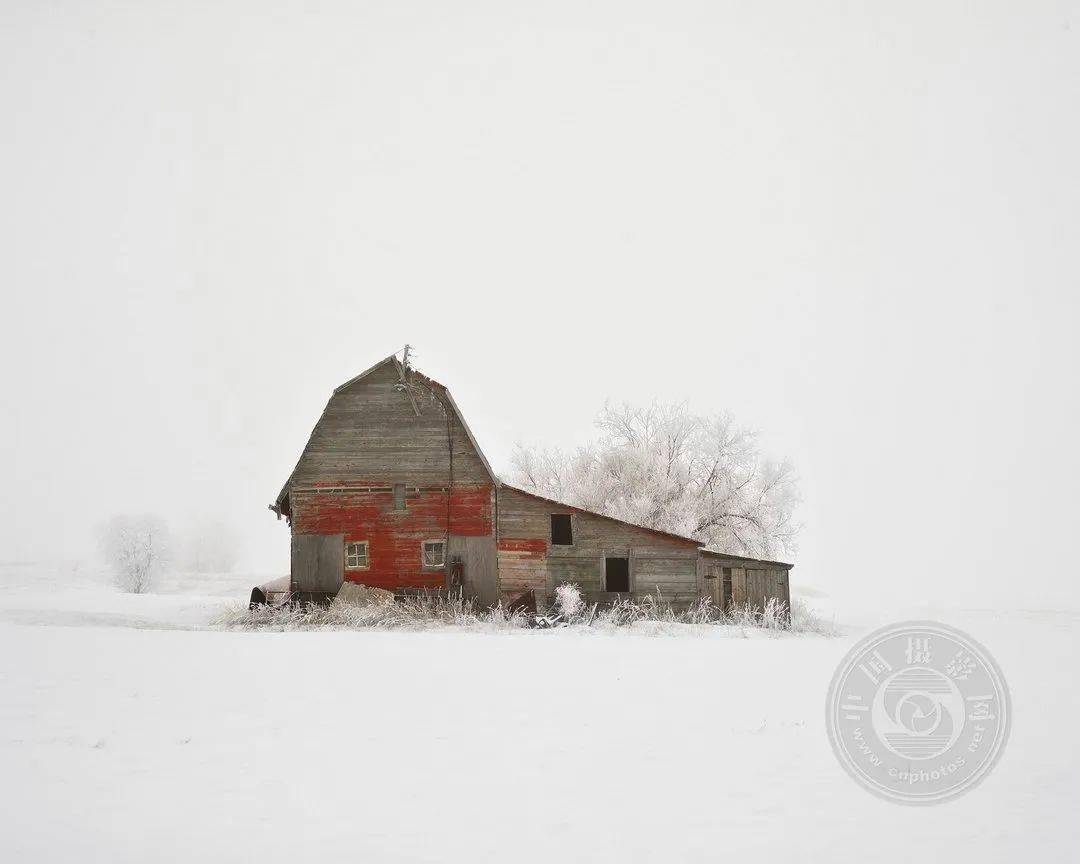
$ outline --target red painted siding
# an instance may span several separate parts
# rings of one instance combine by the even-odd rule
[[[444,569],[423,569],[421,561],[421,545],[424,540],[446,539],[448,527],[451,535],[490,536],[493,532],[492,485],[455,487],[449,496],[442,490],[409,490],[406,495],[406,510],[394,510],[393,491],[297,491],[292,494],[293,532],[297,534],[344,534],[346,542],[368,541],[369,567],[363,570],[345,570],[344,577],[351,581],[379,588],[437,588],[444,584]]]
[[[519,539],[508,538],[499,540],[498,547],[499,552],[514,552],[519,553],[518,557],[525,559],[545,559],[547,554],[547,541],[543,539]]]

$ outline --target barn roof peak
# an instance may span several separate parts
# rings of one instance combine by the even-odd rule
[[[397,360],[396,352],[379,361],[373,365],[357,375],[343,383],[334,389],[333,394],[338,393],[361,380],[380,368],[387,364],[392,363],[401,371],[403,365]]]
[[[406,345],[403,351],[403,360],[399,360],[396,352],[384,358],[334,389],[331,398],[389,364],[393,364],[403,383],[408,379],[412,380],[419,378],[428,386],[438,390],[469,440],[492,482],[496,486],[501,485],[501,481],[492,468],[455,400],[447,387],[439,382],[421,373],[408,363],[412,346]],[[283,502],[288,493],[290,484],[300,463],[298,459],[297,465],[290,474],[270,508],[280,516]]]

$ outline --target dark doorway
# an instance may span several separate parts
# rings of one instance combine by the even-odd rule
[[[728,610],[732,603],[732,573],[730,567],[724,567],[722,571],[722,604],[721,609]]]
[[[605,591],[610,592],[630,592],[629,567],[629,558],[609,557],[605,559]]]

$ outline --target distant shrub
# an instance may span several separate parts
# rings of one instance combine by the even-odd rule
[[[153,515],[116,515],[101,530],[99,540],[101,551],[113,573],[115,584],[123,591],[136,594],[148,592],[168,561],[170,551],[169,532],[163,520]]]
[[[837,635],[840,631],[835,618],[825,619],[804,600],[797,597],[792,600],[791,609],[791,619],[792,629],[798,632],[816,633],[820,635],[833,636]]]

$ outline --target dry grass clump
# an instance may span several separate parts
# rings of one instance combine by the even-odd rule
[[[463,598],[460,594],[419,594],[388,603],[355,604],[335,601],[327,605],[291,603],[278,606],[237,607],[224,610],[212,622],[214,626],[231,630],[255,630],[276,631],[383,628],[398,629],[425,629],[456,627],[490,630],[516,630],[530,627],[549,628],[624,628],[645,623],[752,628],[769,631],[804,632],[833,636],[836,626],[824,621],[803,603],[797,601],[790,611],[784,603],[771,598],[763,608],[737,607],[722,611],[706,598],[687,606],[675,607],[658,593],[638,599],[625,598],[609,604],[586,603],[577,585],[568,584],[557,587],[553,606],[537,614],[521,609],[511,610],[502,605],[481,609],[475,600]]]
[[[224,629],[285,631],[300,630],[383,628],[404,629],[424,629],[449,626],[517,629],[529,626],[529,616],[523,611],[510,611],[501,605],[488,609],[480,609],[474,601],[457,594],[447,596],[432,593],[406,597],[391,603],[354,604],[335,601],[327,605],[290,603],[278,606],[240,607],[226,609],[214,619],[213,624]]]
[[[774,631],[807,632],[829,635],[835,634],[835,626],[823,620],[803,602],[797,600],[789,612],[787,605],[772,597],[762,607],[736,606],[723,610],[706,597],[688,605],[675,606],[658,593],[638,599],[624,598],[609,604],[586,604],[576,584],[566,584],[556,588],[554,605],[545,614],[537,616],[538,626],[589,626],[624,627],[644,622],[706,626],[726,626]]]

